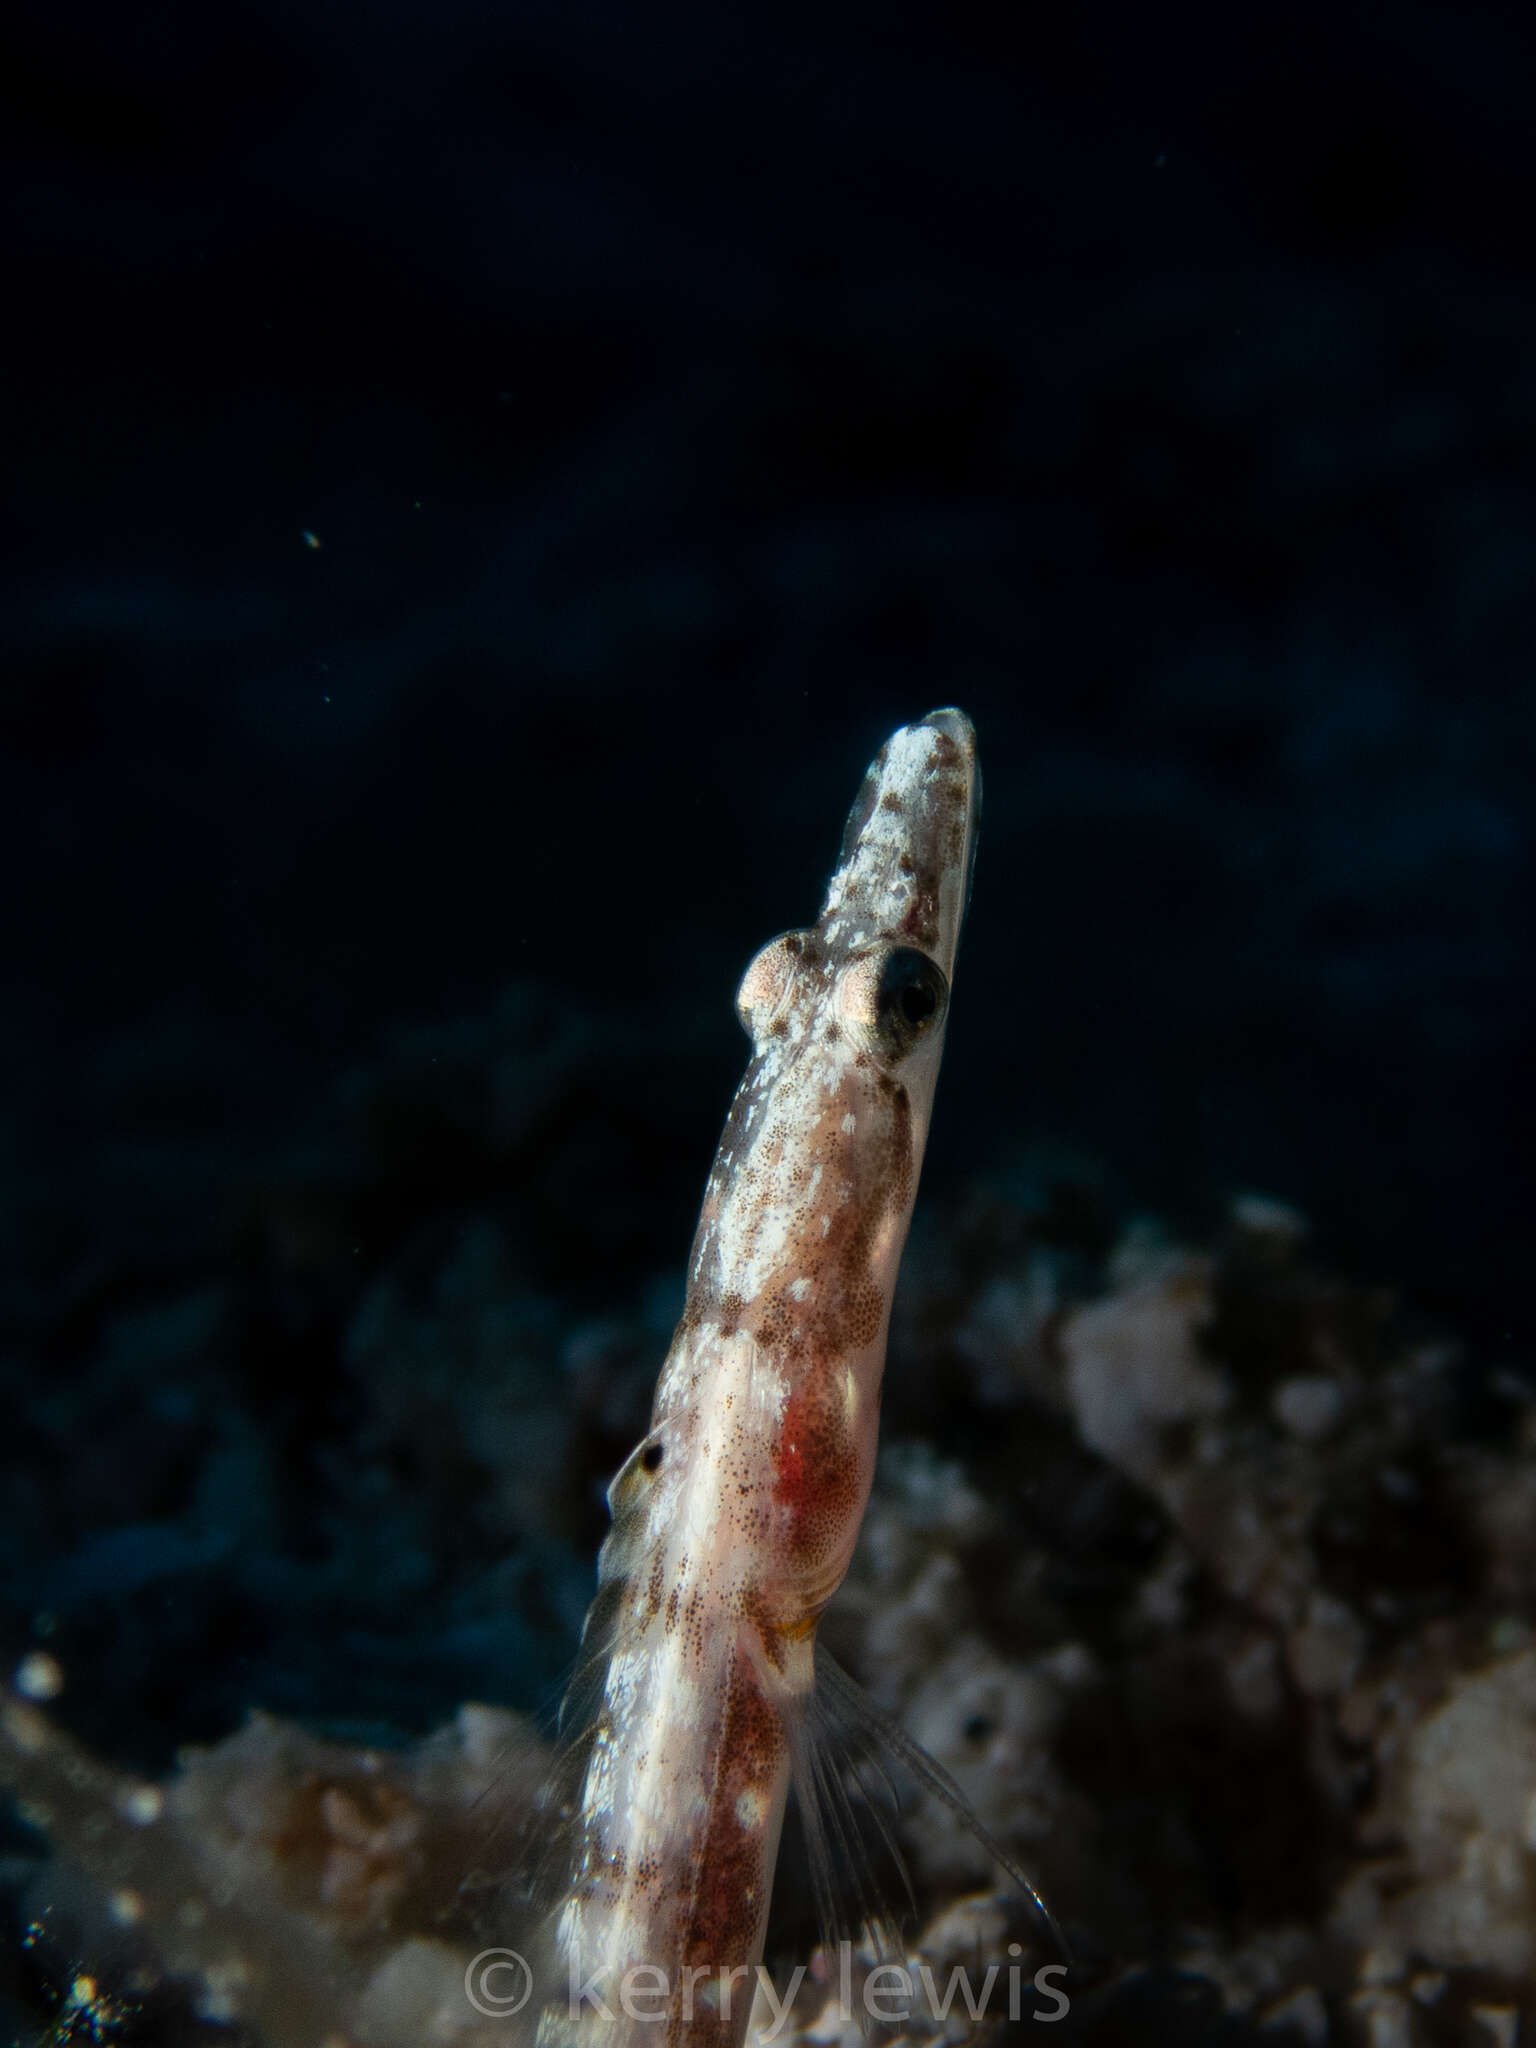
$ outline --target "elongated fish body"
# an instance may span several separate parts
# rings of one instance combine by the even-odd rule
[[[744,2034],[759,1962],[797,1725],[811,1693],[816,1622],[849,1564],[871,1483],[890,1306],[928,1129],[977,826],[979,787],[973,727],[960,711],[946,708],[894,733],[868,769],[817,924],[772,940],[748,966],[736,1003],[754,1047],[714,1162],[690,1259],[685,1309],[660,1377],[649,1430],[608,1489],[613,1520],[562,1726],[575,1756],[575,1859],[553,1926],[561,1981],[539,2020],[540,2048],[731,2048]]]

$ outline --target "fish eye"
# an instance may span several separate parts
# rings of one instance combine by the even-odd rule
[[[948,998],[947,982],[941,970],[927,955],[913,948],[897,948],[886,956],[877,985],[875,1032],[879,1049],[889,1058],[902,1059],[943,1019]]]
[[[855,1022],[878,1057],[891,1064],[903,1060],[944,1020],[949,994],[947,980],[935,962],[916,948],[892,947],[882,952],[872,952],[854,963],[845,983],[842,1006],[851,1023]]]
[[[745,1031],[754,1042],[766,1032],[788,997],[804,947],[805,934],[796,930],[782,934],[763,947],[751,961],[738,987],[736,1005],[738,1017]]]

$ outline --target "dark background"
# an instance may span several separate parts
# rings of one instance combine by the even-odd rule
[[[287,1635],[322,1499],[350,1527],[346,1333],[361,1293],[448,1214],[494,1209],[517,1244],[519,1281],[575,1327],[672,1284],[742,1050],[729,999],[754,947],[812,914],[865,761],[893,725],[953,700],[979,725],[987,811],[929,1171],[929,1197],[1053,1158],[1119,1217],[1149,1209],[1201,1237],[1243,1189],[1295,1202],[1322,1257],[1468,1339],[1471,1378],[1529,1354],[1526,1066],[1536,552],[1536,284],[1531,261],[1532,35],[1520,9],[1443,4],[995,10],[545,6],[34,5],[4,30],[4,436],[0,1352],[10,1424],[8,1630],[63,1629],[77,1726],[139,1756],[228,1729],[243,1703],[361,1714],[379,1686]],[[200,1552],[213,1490],[237,1505],[244,1482],[197,1361],[217,1358],[282,1476],[278,1579],[251,1579],[260,1530]],[[375,1708],[404,1724],[508,1678],[472,1660]],[[597,1513],[573,1529],[558,1629],[580,1616]],[[453,1517],[425,1548],[451,1571]]]

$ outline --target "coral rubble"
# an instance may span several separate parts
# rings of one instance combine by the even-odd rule
[[[853,1572],[824,1626],[831,1650],[948,1770],[997,1836],[1029,1867],[1071,1935],[1071,2038],[1490,2044],[1514,2041],[1536,1998],[1536,1406],[1513,1374],[1490,1383],[1382,1291],[1331,1278],[1305,1256],[1301,1224],[1277,1203],[1237,1204],[1222,1242],[1198,1254],[1134,1225],[1103,1255],[1049,1208],[992,1185],[923,1225],[897,1312],[881,1473]],[[498,1929],[496,1873],[536,1819],[541,1751],[516,1717],[477,1706],[414,1746],[328,1742],[264,1714],[154,1783],[97,1762],[52,1719],[69,1673],[35,1649],[0,1720],[5,1774],[52,1857],[20,1852],[7,1865],[60,2000],[83,1981],[129,2040],[193,2039],[215,2021],[268,2048],[509,2042],[465,1997],[464,1970]],[[909,1959],[933,1968],[989,1950],[1048,1964],[1050,1944],[956,1815],[920,1790],[898,1823],[920,1913]],[[362,1299],[351,1344],[388,1389],[393,1356],[420,1362],[465,1315],[463,1285],[442,1283],[407,1313],[393,1281]],[[819,1957],[782,2023],[760,2007],[757,2037],[825,2043],[842,2038],[828,1956]],[[626,1401],[637,1331],[568,1343],[587,1410]],[[814,1951],[820,1931],[800,1918],[792,1841],[769,1951],[783,1975]],[[931,1999],[903,2022],[914,2038],[982,2034],[1006,2020],[939,2013]],[[168,2031],[165,2000],[181,1987],[183,2036]],[[462,1281],[469,1233],[441,1250]],[[597,1436],[586,1452],[596,1485],[608,1446]]]

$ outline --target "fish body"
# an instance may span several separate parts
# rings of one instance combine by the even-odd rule
[[[583,1660],[561,1719],[574,1769],[574,1857],[553,1928],[562,1981],[539,2019],[539,2048],[735,2048],[748,2019],[797,1737],[813,1688],[817,1620],[847,1570],[871,1484],[891,1301],[931,1113],[958,937],[968,893],[980,799],[974,731],[952,708],[895,732],[868,769],[817,924],[772,940],[747,967],[736,1003],[753,1048],[710,1174],[690,1259],[684,1312],[660,1376],[649,1428],[608,1489],[612,1521],[583,1638]]]

